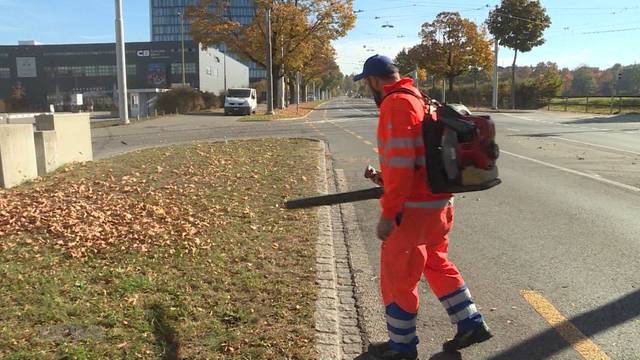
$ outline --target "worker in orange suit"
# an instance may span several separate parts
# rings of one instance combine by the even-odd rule
[[[428,110],[422,97],[410,78],[400,78],[397,67],[386,56],[374,55],[365,62],[362,74],[356,75],[354,81],[365,79],[380,111],[377,135],[382,180],[384,184],[384,193],[380,201],[382,213],[377,226],[377,236],[381,241],[380,286],[385,307],[389,340],[383,343],[369,345],[368,354],[371,358],[388,360],[417,359],[417,345],[419,341],[416,331],[416,318],[419,306],[418,285],[423,273],[434,294],[438,297],[457,329],[455,337],[443,344],[443,351],[452,352],[488,340],[492,336],[475,304],[470,292],[457,268],[448,258],[448,236],[453,224],[454,211],[452,194],[435,194],[431,192],[426,180],[425,147],[422,134],[422,122]],[[398,91],[399,89],[409,90],[416,96]]]

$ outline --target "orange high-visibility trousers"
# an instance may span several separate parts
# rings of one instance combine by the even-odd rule
[[[450,317],[452,324],[457,324],[458,331],[472,327],[484,320],[478,311],[461,275],[456,267],[448,258],[448,235],[453,225],[454,207],[447,199],[444,204],[440,201],[405,203],[404,209],[399,220],[399,224],[381,246],[380,284],[387,320],[387,328],[392,348],[398,351],[410,351],[415,348],[419,340],[416,331],[416,320],[419,304],[418,284],[424,274],[432,291],[439,299]]]
[[[417,312],[419,301],[417,286],[423,274],[427,280],[434,294],[439,298],[455,291],[464,285],[464,281],[457,268],[448,258],[448,235],[453,225],[454,210],[452,204],[443,208],[439,209],[405,208],[399,224],[381,246],[381,269],[380,280],[383,299],[385,305],[395,303],[404,310],[412,313]]]

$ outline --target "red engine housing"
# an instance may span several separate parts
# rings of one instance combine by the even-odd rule
[[[493,169],[496,165],[496,161],[499,155],[497,145],[495,141],[496,132],[494,123],[489,116],[464,116],[464,120],[471,122],[475,125],[475,136],[462,136],[459,140],[459,145],[457,150],[459,165],[462,169],[467,166],[473,166],[480,169],[489,170]]]

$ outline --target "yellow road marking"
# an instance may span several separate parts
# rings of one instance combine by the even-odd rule
[[[368,145],[372,146],[373,144],[369,141],[367,140],[362,141],[367,145]]]
[[[574,350],[580,354],[585,360],[610,360],[607,354],[602,351],[598,346],[589,339],[553,306],[543,295],[536,291],[530,290],[522,290],[521,294],[526,301],[556,330],[560,336],[572,346]]]
[[[378,149],[374,147],[373,150],[376,154],[378,153]]]
[[[365,139],[363,137],[359,135],[355,135],[356,137],[357,138],[361,140]]]

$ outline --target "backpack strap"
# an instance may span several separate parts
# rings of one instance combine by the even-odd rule
[[[427,105],[428,105],[430,100],[431,100],[429,96],[420,90],[418,89],[420,95],[417,94],[409,89],[400,87],[393,90],[384,95],[383,101],[389,96],[393,94],[400,93],[411,95],[421,100]]]
[[[410,95],[420,100],[424,103],[425,109],[426,114],[431,114],[432,110],[431,98],[425,93],[418,89],[420,95],[417,94],[409,89],[400,87],[393,90],[387,93],[384,97],[382,101],[386,100],[388,96],[393,95],[391,94],[401,93]]]

